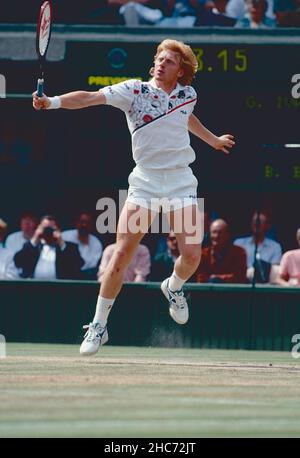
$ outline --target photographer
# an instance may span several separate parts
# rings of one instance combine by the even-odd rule
[[[23,247],[14,257],[15,266],[20,270],[20,278],[31,278],[44,280],[63,279],[76,279],[80,278],[80,270],[84,262],[79,253],[78,248],[75,244],[63,241],[61,234],[60,227],[56,218],[47,214],[42,219],[33,236],[30,241],[26,242]]]

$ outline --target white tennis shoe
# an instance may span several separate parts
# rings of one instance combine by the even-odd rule
[[[91,323],[88,325],[83,326],[83,329],[87,329],[85,336],[80,348],[80,354],[84,356],[88,356],[96,354],[98,351],[100,346],[105,344],[108,340],[108,336],[107,327],[101,327],[99,323]]]
[[[176,323],[180,324],[184,324],[188,321],[189,317],[189,312],[187,302],[182,289],[177,291],[171,291],[169,288],[169,277],[163,281],[161,285],[161,289],[163,293],[169,302],[169,311],[170,315]]]

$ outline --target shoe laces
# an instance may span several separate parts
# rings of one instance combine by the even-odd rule
[[[177,308],[182,310],[186,308],[186,299],[182,290],[174,292],[171,293],[175,296],[176,302],[176,306]]]
[[[181,294],[180,296],[179,294],[177,301],[176,301],[178,308],[183,309],[181,310],[185,309],[186,305],[186,300],[183,294]]]
[[[84,337],[85,338],[87,338],[87,341],[93,341],[101,337],[101,330],[104,330],[104,328],[101,328],[100,325],[91,323],[91,324],[83,326],[83,329],[87,329],[87,331]]]

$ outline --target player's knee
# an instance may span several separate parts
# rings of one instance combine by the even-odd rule
[[[191,248],[182,253],[182,256],[184,260],[188,265],[197,267],[199,265],[201,258],[201,250],[195,248]]]
[[[124,270],[128,265],[130,263],[131,257],[127,250],[123,248],[117,248],[115,251],[112,262],[111,267],[113,270],[119,272],[120,270]]]

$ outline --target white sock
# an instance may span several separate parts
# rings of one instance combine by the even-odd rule
[[[115,300],[116,299],[107,299],[99,295],[98,298],[97,302],[95,315],[93,321],[93,323],[99,323],[101,327],[105,327],[106,326],[108,317],[113,304]]]
[[[170,278],[169,279],[169,283],[168,285],[170,290],[174,292],[175,291],[181,290],[182,287],[186,281],[186,280],[181,279],[175,272],[174,270]]]

